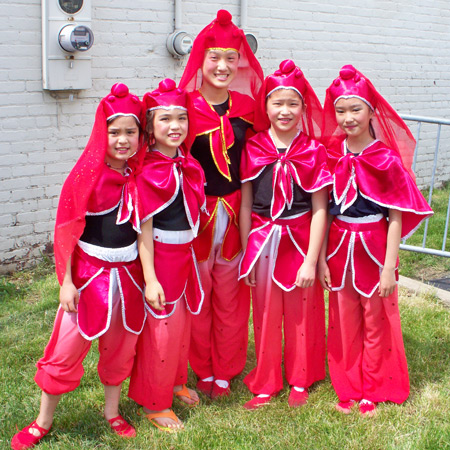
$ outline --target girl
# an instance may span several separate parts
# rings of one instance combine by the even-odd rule
[[[334,177],[330,213],[333,217],[328,238],[320,257],[320,279],[323,286],[330,291],[329,310],[328,357],[331,380],[340,401],[335,408],[347,415],[358,400],[361,415],[374,415],[377,402],[392,401],[400,404],[409,396],[409,380],[399,318],[397,284],[398,254],[400,239],[410,236],[424,219],[433,213],[415,184],[410,166],[416,143],[406,125],[387,102],[375,89],[370,81],[350,64],[342,68],[338,77],[327,90],[324,109],[323,141],[329,150],[329,161]]]
[[[55,249],[56,269],[60,285],[60,307],[57,314],[52,335],[42,358],[37,364],[36,382],[42,390],[40,410],[37,419],[14,436],[11,445],[14,450],[31,448],[50,431],[53,420],[54,412],[62,394],[73,390],[79,385],[83,372],[82,363],[94,339],[99,337],[99,354],[98,372],[105,391],[104,415],[114,432],[123,437],[135,437],[135,430],[119,414],[118,407],[122,382],[131,374],[137,338],[143,327],[146,314],[144,306],[142,270],[137,255],[136,233],[138,229],[137,196],[134,174],[143,153],[140,136],[141,104],[138,98],[130,93],[125,85],[119,83],[113,86],[110,94],[100,102],[90,140],[63,186],[57,213],[55,232]]]
[[[327,187],[332,181],[326,163],[326,150],[314,137],[319,131],[322,109],[319,101],[300,69],[289,59],[280,64],[279,70],[265,79],[256,113],[255,128],[262,131],[248,141],[242,157],[241,176],[243,184],[240,221],[243,246],[245,250],[240,269],[240,275],[253,290],[253,315],[257,365],[243,381],[256,396],[243,406],[247,409],[256,409],[268,403],[283,387],[282,364],[282,325],[284,317],[284,359],[286,379],[292,387],[288,402],[292,408],[306,403],[308,396],[307,388],[316,381],[325,378],[325,324],[323,290],[315,279],[316,265],[326,226]]]
[[[207,214],[202,214],[199,235],[194,244],[205,295],[205,300],[201,313],[192,320],[191,348],[189,357],[191,366],[198,377],[197,389],[214,398],[230,394],[230,380],[243,370],[246,359],[250,297],[248,287],[237,282],[239,258],[241,247],[238,225],[240,193],[239,165],[246,134],[253,122],[254,99],[263,78],[262,70],[251,50],[242,31],[233,24],[231,15],[226,10],[219,10],[215,20],[199,33],[194,42],[191,54],[179,86],[192,92],[191,97],[195,106],[197,119],[196,136],[191,152],[204,169],[206,178]]]
[[[171,409],[173,394],[190,406],[195,406],[199,401],[197,393],[186,387],[187,377],[191,314],[199,314],[203,300],[203,293],[191,242],[198,232],[200,208],[204,206],[204,176],[201,167],[188,153],[193,133],[193,110],[187,92],[176,88],[174,80],[166,79],[159,84],[159,89],[145,95],[143,101],[147,114],[146,130],[149,138],[149,150],[145,159],[143,169],[137,180],[143,213],[142,233],[139,237],[139,250],[146,285],[145,292],[149,314],[137,347],[137,354],[130,382],[129,396],[143,406],[144,414],[153,425],[167,432],[174,432],[184,427]]]

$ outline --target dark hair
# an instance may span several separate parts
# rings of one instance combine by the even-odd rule
[[[148,110],[146,113],[146,117],[145,134],[145,138],[147,141],[148,145],[152,145],[154,140],[154,126],[155,110]]]
[[[129,117],[128,116],[122,115],[118,115],[111,118],[107,119],[107,126],[108,126],[115,120],[120,117]],[[139,130],[139,134],[141,134],[143,130],[141,125],[134,115],[129,115],[130,118],[132,116]]]
[[[374,128],[372,124],[372,119],[370,119],[369,124],[369,132],[372,138],[375,139],[376,139],[376,134]]]

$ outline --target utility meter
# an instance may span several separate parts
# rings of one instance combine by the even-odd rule
[[[94,41],[94,36],[90,27],[91,23],[91,0],[42,0],[42,24],[43,88],[50,90],[67,90],[86,89],[92,87],[91,70],[91,57],[88,51],[92,46]]]
[[[169,35],[167,39],[166,45],[168,50],[173,56],[180,57],[190,53],[193,43],[193,36],[183,31],[176,31]]]
[[[81,25],[70,24],[65,26],[60,30],[59,35],[59,44],[66,52],[86,51],[90,49],[93,43],[94,38],[91,30],[89,27]]]

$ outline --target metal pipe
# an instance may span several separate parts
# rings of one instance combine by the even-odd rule
[[[428,254],[437,256],[450,257],[450,252],[448,251],[443,251],[435,249],[425,248],[414,246],[401,244],[400,247],[401,250],[405,250],[412,251],[420,253]]]
[[[180,30],[182,27],[182,0],[174,0],[175,12],[175,30]]]
[[[240,25],[241,29],[245,30],[247,27],[247,17],[248,5],[248,1],[246,0],[241,0],[240,7]]]
[[[450,119],[434,118],[418,116],[401,114],[400,117],[404,120],[418,121],[420,122],[433,123],[445,125],[450,125]]]

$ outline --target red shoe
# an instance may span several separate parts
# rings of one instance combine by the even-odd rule
[[[14,450],[23,450],[32,448],[49,432],[51,427],[48,429],[41,428],[34,420],[31,424],[24,428],[13,436],[11,443],[11,448]],[[35,435],[30,432],[30,429],[34,429],[38,431],[39,435]]]
[[[220,387],[217,383],[218,382],[214,382],[213,385],[211,393],[211,399],[216,399],[220,397],[226,397],[230,395],[231,390],[229,380],[228,382],[228,386],[225,388]],[[228,380],[223,380],[226,381]]]
[[[243,405],[244,408],[248,410],[255,410],[260,408],[265,405],[269,404],[271,400],[273,397],[272,396],[262,397],[255,396],[253,399],[247,402]]]
[[[290,407],[298,407],[306,404],[309,396],[308,392],[306,389],[303,391],[297,391],[293,386],[292,388],[288,399],[288,403]]]
[[[356,403],[354,400],[350,400],[346,402],[339,402],[335,407],[336,410],[344,414],[350,414],[352,408]]]
[[[118,435],[125,438],[130,438],[136,436],[136,432],[135,428],[123,419],[124,418],[120,415],[116,417],[108,420],[112,430]]]
[[[376,404],[372,402],[362,400],[364,401],[360,402],[359,407],[360,414],[367,417],[371,417],[375,415],[376,413]]]
[[[197,382],[196,386],[196,390],[201,392],[208,397],[212,398],[211,397],[211,395],[213,387],[213,381],[204,381],[200,379]]]

